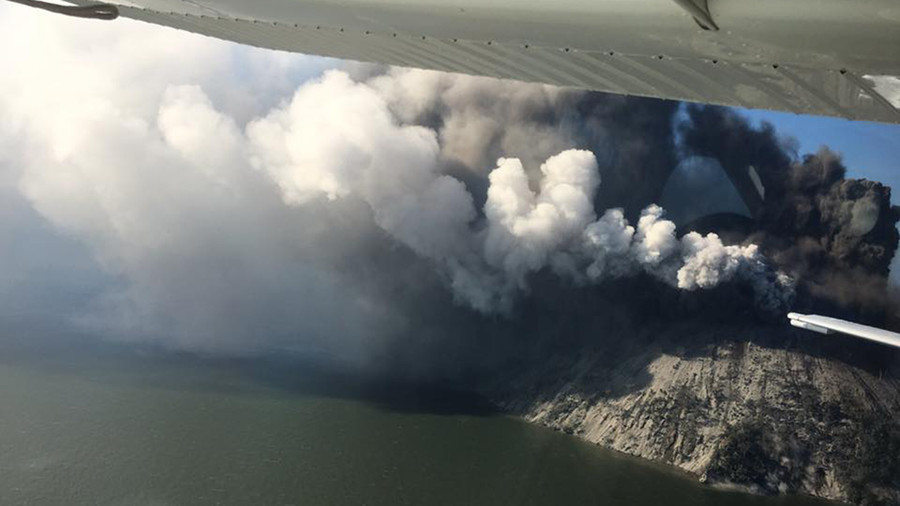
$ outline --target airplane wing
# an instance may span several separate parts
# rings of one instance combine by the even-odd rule
[[[900,347],[900,334],[877,328],[819,315],[807,315],[796,313],[789,313],[788,317],[792,326],[825,334],[837,332],[893,346]]]
[[[261,47],[363,61],[514,79],[625,94],[885,122],[900,123],[900,3],[895,0],[469,0],[167,0],[110,0],[123,16]],[[93,5],[94,0],[69,0],[77,5]]]

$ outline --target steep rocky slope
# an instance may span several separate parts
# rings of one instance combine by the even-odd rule
[[[530,421],[570,433],[606,447],[677,466],[710,483],[738,485],[759,493],[802,493],[861,504],[900,504],[900,377],[894,352],[870,348],[867,344],[836,342],[848,338],[802,333],[778,327],[738,327],[678,324],[646,331],[644,336],[628,336],[525,363],[492,382],[486,393],[500,406]]]

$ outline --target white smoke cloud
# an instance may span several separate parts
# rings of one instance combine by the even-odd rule
[[[642,212],[638,222],[636,234],[634,251],[637,262],[650,268],[658,267],[677,249],[676,228],[673,222],[663,219],[664,210],[656,205],[651,205]]]
[[[321,195],[331,199],[354,195],[363,198],[372,208],[375,221],[381,228],[419,253],[432,258],[453,257],[468,224],[475,216],[471,197],[459,181],[438,173],[438,144],[434,131],[418,126],[400,126],[391,115],[383,99],[369,86],[353,82],[343,72],[329,72],[320,80],[300,88],[288,106],[250,124],[247,130],[255,167],[268,173],[278,185],[287,204],[301,205]]]
[[[630,253],[635,233],[634,227],[629,225],[621,209],[611,209],[606,211],[600,219],[588,225],[585,229],[583,235],[583,250],[590,261],[585,273],[590,281],[597,282],[609,277],[621,277],[634,272],[635,264]]]
[[[451,277],[451,284],[472,306],[487,311],[491,307],[489,291],[477,282],[478,261],[474,256],[474,240],[468,228],[476,216],[471,196],[460,181],[438,172],[439,147],[435,131],[419,126],[401,126],[391,113],[384,98],[372,86],[353,82],[346,73],[334,71],[300,88],[289,104],[250,124],[247,129],[253,166],[269,174],[279,187],[286,204],[302,205],[318,197],[332,199],[354,196],[365,201],[372,208],[374,223],[396,240],[443,267]]]
[[[752,283],[759,301],[766,300],[769,307],[776,307],[775,302],[783,304],[791,289],[786,279],[770,272],[756,245],[725,246],[716,234],[701,235],[693,231],[678,240],[675,223],[664,218],[664,209],[652,204],[642,212],[635,229],[628,223],[621,209],[607,210],[600,219],[595,219],[593,198],[600,184],[596,159],[589,151],[567,150],[549,159],[541,167],[543,177],[537,194],[531,190],[521,162],[517,159],[501,158],[489,177],[490,185],[485,206],[486,232],[484,251],[488,265],[504,274],[506,288],[526,289],[528,275],[547,267],[578,282],[599,283],[611,277],[622,277],[644,271],[675,287],[686,290],[707,289],[738,278]],[[515,294],[502,295],[504,301]]]
[[[761,294],[775,285],[755,247],[724,246],[716,235],[677,237],[675,226],[656,205],[647,208],[634,228],[616,208],[596,217],[593,200],[601,184],[597,158],[589,151],[569,149],[564,130],[518,125],[512,102],[497,101],[502,111],[484,112],[484,102],[501,93],[517,96],[516,104],[552,104],[562,95],[556,88],[400,69],[361,83],[336,70],[289,90],[307,74],[316,73],[326,64],[288,55],[234,47],[214,40],[128,22],[85,30],[77,22],[6,9],[0,23],[0,55],[13,71],[0,75],[0,168],[7,191],[18,193],[54,229],[90,252],[108,281],[100,283],[74,318],[79,324],[124,337],[154,338],[178,347],[225,350],[289,347],[298,342],[338,350],[364,347],[374,336],[399,334],[411,324],[403,306],[422,296],[407,285],[430,282],[421,275],[423,265],[446,284],[460,303],[485,313],[508,311],[535,273],[547,269],[579,283],[599,283],[608,278],[646,272],[683,289],[703,289],[734,279],[748,279]],[[500,159],[487,177],[486,202],[481,210],[467,185],[445,172],[447,158],[484,165],[487,154],[530,144],[535,150]],[[451,109],[438,126],[426,120],[438,102]],[[547,152],[555,152],[532,174],[524,162]],[[266,85],[244,76],[248,68],[266,75]],[[15,269],[13,259],[0,257],[0,269]],[[500,124],[495,118],[512,118],[513,124]]]
[[[684,265],[679,270],[677,274],[677,286],[685,289],[708,288],[713,287],[724,281],[731,280],[744,262],[756,260],[759,256],[755,244],[743,247],[735,246],[724,246],[718,236],[712,232],[704,237],[694,231],[685,235],[682,239]]]
[[[365,213],[348,206],[298,213],[280,204],[280,196],[267,177],[249,168],[242,122],[259,115],[293,91],[297,78],[334,64],[305,57],[237,47],[220,41],[125,20],[115,23],[87,23],[4,3],[0,8],[0,56],[7,70],[0,75],[0,176],[5,192],[24,202],[2,216],[5,243],[16,247],[0,249],[2,300],[30,301],[28,309],[5,304],[4,321],[29,315],[37,322],[65,317],[64,325],[122,339],[151,338],[173,346],[214,351],[243,351],[306,343],[335,343],[333,347],[359,350],[367,337],[396,329],[394,311],[364,282],[349,279],[332,266],[346,257],[345,248],[366,245]],[[21,222],[56,239],[27,240]],[[261,83],[244,73],[250,69],[273,78]],[[335,234],[329,225],[350,222]],[[59,293],[75,293],[64,300],[56,303]],[[83,249],[92,254],[95,264],[84,258]],[[27,284],[16,273],[28,273]],[[31,267],[38,260],[44,268]]]
[[[540,191],[536,194],[531,191],[522,163],[517,159],[499,159],[497,168],[489,174],[490,185],[485,208],[487,231],[484,250],[488,264],[503,271],[517,287],[524,287],[526,275],[549,265],[566,263],[561,257],[580,235],[585,226],[594,219],[593,196],[600,182],[596,158],[588,151],[568,150],[548,159],[541,167]]]

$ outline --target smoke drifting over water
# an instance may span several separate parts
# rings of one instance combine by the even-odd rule
[[[78,258],[99,282],[79,283],[84,294],[42,309],[67,324],[126,339],[149,339],[179,348],[226,352],[297,348],[364,356],[384,338],[445,339],[474,327],[491,330],[514,318],[522,305],[581,298],[594,287],[631,278],[646,292],[674,288],[692,294],[731,284],[745,288],[757,313],[779,315],[796,299],[801,306],[830,293],[843,305],[863,304],[859,289],[846,281],[861,273],[882,287],[898,240],[889,189],[873,182],[846,180],[839,158],[826,151],[800,159],[769,128],[755,129],[729,110],[609,95],[464,76],[394,69],[362,76],[332,70],[292,91],[285,83],[302,81],[303,66],[279,53],[235,52],[215,41],[147,29],[137,49],[132,25],[73,45],[67,23],[47,31],[40,20],[31,32],[53,34],[32,42],[19,40],[28,29],[3,31],[1,55],[17,71],[0,77],[0,191],[21,203],[10,219],[25,228],[43,226],[60,242],[59,257]],[[679,231],[657,204],[673,169],[701,156],[725,166],[756,167],[767,195],[760,214],[744,220],[748,234],[716,225]],[[46,286],[49,293],[68,282],[59,270],[42,282],[42,273],[5,283],[4,300],[23,287]],[[19,243],[20,253],[2,258],[8,278],[27,255],[28,243]],[[241,80],[237,76],[248,67],[265,71],[270,79]],[[27,43],[36,49],[26,58],[11,49]],[[72,70],[71,82],[60,86],[61,69]],[[173,62],[169,55],[176,45],[185,57]],[[36,292],[33,305],[52,299]]]

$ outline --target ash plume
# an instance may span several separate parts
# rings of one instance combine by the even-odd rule
[[[527,290],[529,276],[546,268],[577,282],[604,282],[606,275],[621,276],[644,271],[675,287],[686,289],[710,288],[737,277],[751,281],[760,301],[783,300],[782,310],[789,299],[788,284],[769,270],[754,245],[725,247],[717,235],[691,233],[678,240],[673,223],[663,218],[663,210],[653,204],[642,212],[636,228],[629,225],[620,209],[597,221],[594,206],[601,179],[597,158],[591,151],[568,149],[548,158],[530,179],[520,158],[500,158],[489,174],[483,213],[476,211],[474,200],[462,182],[442,172],[441,157],[459,157],[455,141],[439,141],[446,132],[396,121],[384,92],[386,76],[376,78],[376,84],[353,82],[346,73],[332,72],[298,90],[290,104],[247,126],[253,167],[270,175],[279,187],[286,203],[300,206],[316,198],[360,197],[371,207],[375,224],[396,240],[442,268],[457,299],[481,312],[508,312],[521,291]],[[395,78],[408,90],[414,82],[421,90],[412,95],[419,98],[440,74],[408,70]],[[505,91],[523,87],[522,96],[545,95],[540,87],[500,82]],[[485,90],[475,85],[468,102],[478,103]],[[545,140],[560,135],[545,124],[543,128],[554,133],[534,134]],[[453,124],[457,109],[452,109],[441,124]],[[542,149],[555,149],[561,142],[547,142]],[[479,159],[468,154],[469,164]],[[489,149],[486,143],[477,153]]]
[[[486,175],[501,157],[514,157],[520,160],[532,183],[540,176],[539,167],[547,158],[567,149],[587,149],[596,155],[602,183],[594,202],[598,209],[623,207],[629,219],[636,219],[642,209],[659,195],[670,171],[678,162],[672,129],[679,106],[677,102],[586,92],[578,90],[454,74],[379,68],[366,65],[354,67],[354,73],[379,92],[399,121],[429,127],[438,134],[443,170],[464,181],[479,207],[485,202],[487,186]]]
[[[877,182],[846,178],[846,170],[839,155],[823,146],[817,153],[796,156],[789,140],[779,137],[769,124],[754,129],[745,119],[726,109],[715,107],[687,106],[688,120],[679,126],[684,150],[689,154],[711,157],[733,167],[755,166],[766,192],[765,202],[752,227],[753,231],[746,240],[757,244],[775,265],[800,282],[800,288],[807,294],[799,301],[805,308],[812,308],[824,301],[856,313],[874,308],[886,309],[888,269],[898,246],[897,222],[900,217],[897,206],[891,206],[891,189]]]
[[[54,276],[31,283],[52,292],[77,294],[77,304],[17,311],[17,315],[57,315],[61,323],[119,339],[159,342],[170,347],[229,353],[305,348],[366,359],[394,339],[451,342],[463,331],[485,341],[516,327],[509,324],[530,307],[575,306],[599,313],[629,303],[650,314],[711,303],[723,289],[746,295],[755,311],[777,315],[788,306],[846,292],[852,306],[862,295],[845,281],[861,270],[881,287],[897,241],[888,189],[875,183],[845,179],[839,159],[825,152],[799,159],[770,127],[753,128],[731,111],[668,102],[427,71],[358,68],[352,73],[333,70],[306,81],[301,59],[249,49],[239,53],[219,42],[183,34],[162,36],[142,26],[109,26],[79,45],[70,43],[77,29],[64,20],[2,18],[0,28],[34,23],[28,30],[0,30],[0,53],[17,72],[0,75],[0,192],[16,197],[14,218],[59,238],[58,259],[46,259]],[[677,228],[658,204],[671,172],[692,157],[704,157],[725,167],[754,165],[767,191],[766,205],[745,235]],[[24,283],[11,275],[29,254],[6,255],[4,300],[12,299]],[[61,273],[71,257],[101,280],[72,287]],[[618,305],[608,304],[601,294],[630,284]],[[246,67],[265,70],[264,84],[246,82]],[[59,86],[58,68],[75,69],[69,86]],[[20,244],[15,227],[9,227],[7,244]],[[27,58],[10,48],[27,46],[36,52]],[[168,56],[176,45],[187,56],[176,61]],[[145,36],[135,52],[135,32]]]

